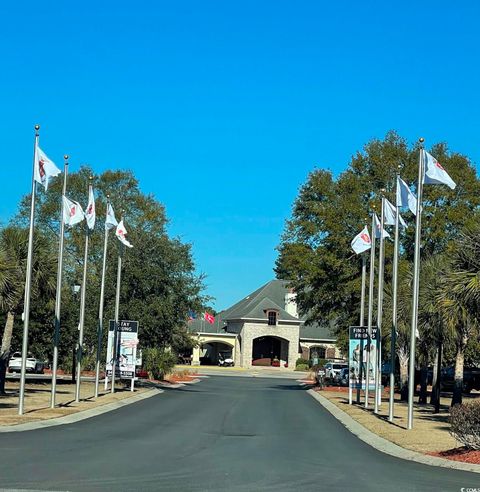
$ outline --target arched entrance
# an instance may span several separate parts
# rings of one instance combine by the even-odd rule
[[[279,337],[271,336],[263,336],[254,339],[252,349],[252,366],[270,366],[285,367],[288,363],[289,341]]]
[[[224,359],[229,358],[234,358],[233,350],[234,346],[223,342],[212,341],[202,343],[200,350],[200,365],[218,365],[219,360],[219,356],[222,355]]]

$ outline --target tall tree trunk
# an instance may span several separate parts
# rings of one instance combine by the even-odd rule
[[[434,362],[432,377],[432,389],[431,393],[430,402],[431,405],[435,405],[436,400],[437,396],[436,394],[437,378],[437,370],[438,364],[439,346],[437,343],[437,347],[435,351]]]
[[[6,372],[8,365],[9,358],[13,331],[14,321],[14,315],[12,311],[8,311],[6,321],[2,338],[2,342],[0,350],[0,394],[5,394],[5,386]]]
[[[419,403],[422,404],[427,404],[427,394],[428,372],[428,368],[426,363],[425,360],[422,364],[420,371],[420,386]]]
[[[408,363],[409,359],[408,352],[403,349],[399,349],[398,352],[399,361],[400,369],[400,392],[402,401],[406,401],[408,398]]]
[[[463,338],[462,341],[457,344],[457,348],[455,364],[454,379],[454,385],[451,406],[462,403],[463,381],[464,364],[465,348],[465,343]]]

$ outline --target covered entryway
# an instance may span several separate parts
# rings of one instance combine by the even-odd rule
[[[254,339],[252,349],[252,366],[261,366],[288,367],[288,361],[289,341],[280,337],[270,336],[262,336]]]
[[[218,365],[220,355],[225,359],[230,358],[234,358],[233,350],[234,346],[223,342],[214,341],[210,341],[202,344],[200,348],[200,365]]]

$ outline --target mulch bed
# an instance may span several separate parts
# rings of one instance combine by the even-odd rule
[[[425,453],[432,456],[439,457],[451,460],[475,464],[480,464],[480,450],[470,450],[465,447],[460,447],[438,452],[433,452]]]

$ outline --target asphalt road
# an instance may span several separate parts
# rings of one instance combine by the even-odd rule
[[[73,424],[26,432],[0,434],[0,488],[86,491],[101,490],[117,491],[130,490],[194,491],[380,491],[459,491],[463,488],[480,488],[480,475],[419,464],[394,458],[375,450],[353,436],[293,380],[235,377],[205,378],[201,383],[174,390],[100,416]]]

